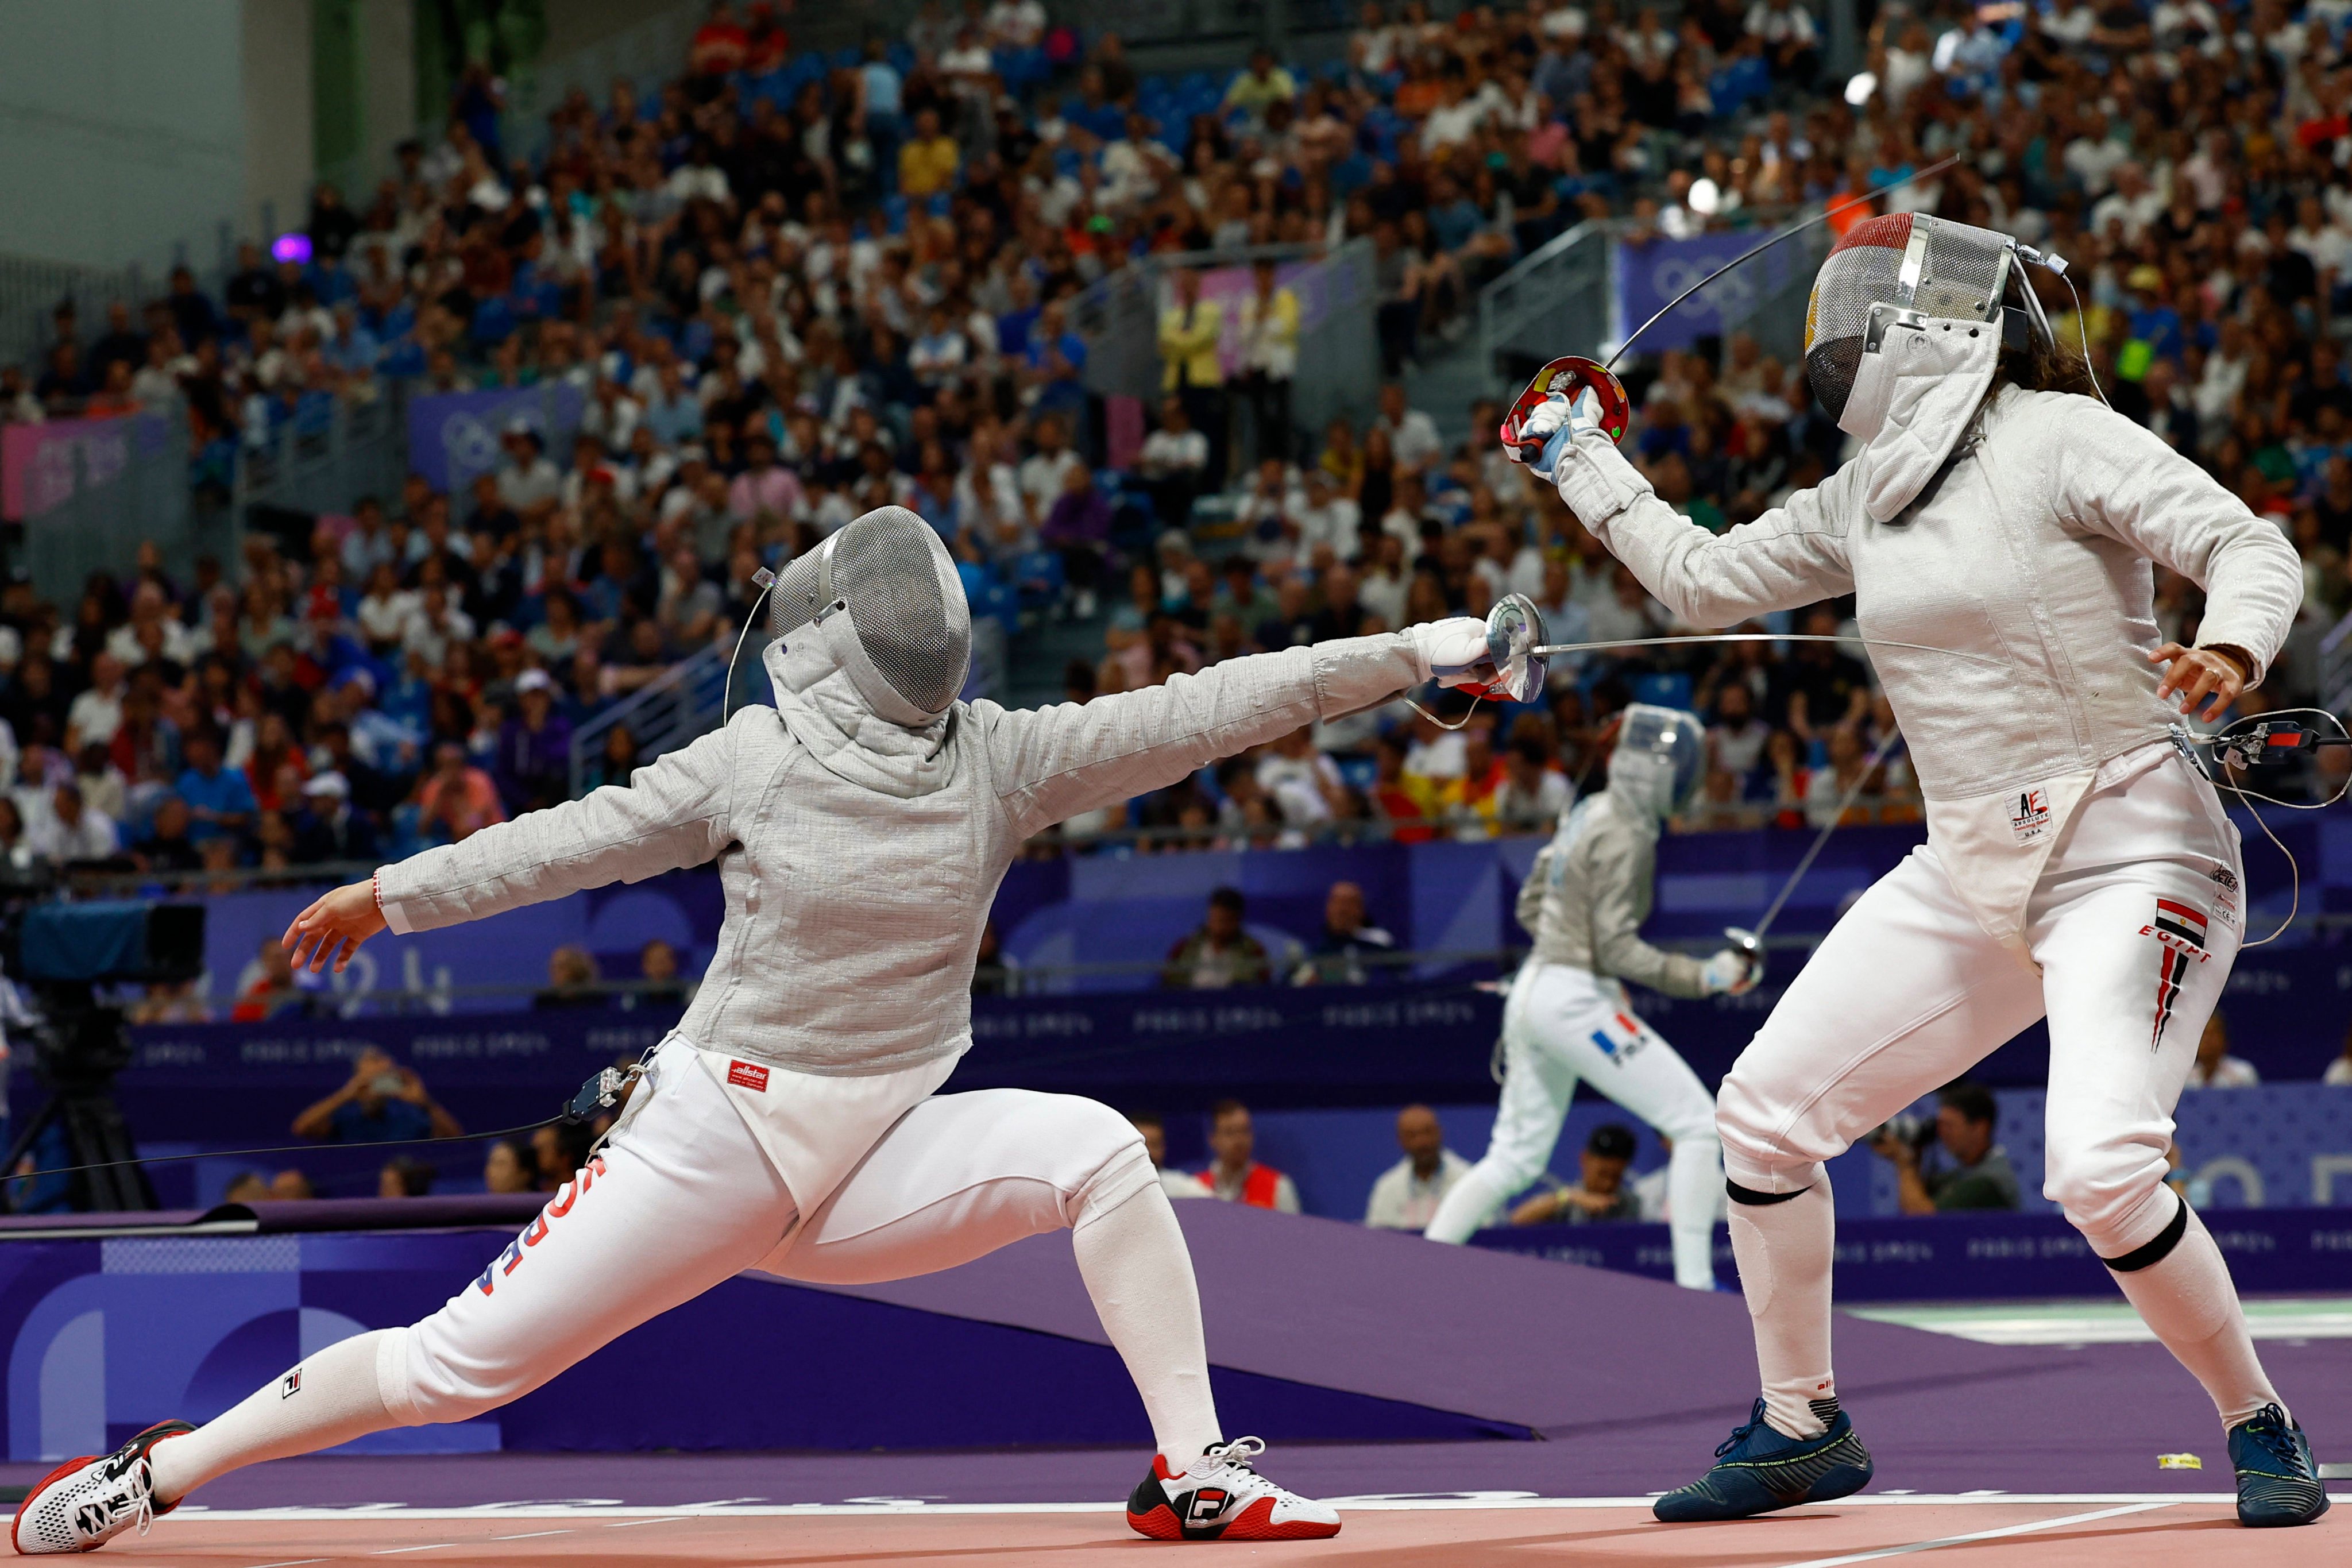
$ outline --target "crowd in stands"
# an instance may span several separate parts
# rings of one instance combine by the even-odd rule
[[[576,728],[742,623],[753,579],[875,505],[912,506],[951,541],[977,613],[1017,635],[1058,617],[1103,626],[1103,654],[1070,664],[1065,694],[1082,701],[1250,652],[1534,598],[1559,639],[1608,641],[1674,631],[1667,615],[1495,440],[1496,407],[1426,410],[1391,378],[1370,419],[1307,430],[1291,418],[1303,319],[1287,259],[1162,277],[1162,391],[1111,467],[1113,412],[1087,385],[1076,299],[1105,274],[1206,248],[1370,245],[1389,371],[1450,352],[1485,281],[1579,220],[1616,218],[1635,247],[1838,201],[1958,153],[1959,163],[1843,215],[1918,209],[2013,232],[2071,261],[2068,284],[2032,272],[2063,338],[2084,342],[2109,396],[2293,535],[2308,566],[2306,626],[2254,707],[2307,696],[2316,634],[2352,604],[2352,405],[2337,328],[2352,292],[2352,129],[2340,74],[2344,6],[2040,4],[2001,13],[1884,5],[1853,83],[1821,81],[1822,23],[1796,0],[1697,0],[1675,23],[1612,5],[1370,6],[1339,58],[1255,58],[1227,77],[1140,75],[1116,37],[1027,0],[924,10],[907,32],[835,57],[794,49],[772,9],[717,5],[674,80],[561,102],[535,158],[509,146],[483,72],[467,74],[450,121],[362,198],[320,186],[306,224],[208,289],[183,268],[160,300],[86,324],[68,307],[45,360],[0,378],[0,417],[184,409],[199,482],[215,482],[252,444],[354,398],[546,385],[577,393],[577,429],[517,422],[494,468],[447,494],[421,479],[175,578],[153,552],[54,605],[20,579],[0,593],[0,851],[17,866],[89,860],[228,876],[394,857],[629,773],[636,743],[623,725],[575,765]],[[1748,645],[1563,658],[1532,705],[1383,711],[1331,721],[1065,829],[1058,841],[1253,844],[1539,831],[1599,777],[1613,714],[1636,699],[1694,706],[1709,722],[1710,772],[1688,829],[1916,815],[1906,757],[1865,660],[1836,647]],[[1635,363],[1633,452],[1663,497],[1710,529],[1748,521],[1842,461],[1844,440],[1811,401],[1801,369],[1738,335]],[[2161,634],[2193,637],[2198,589],[2158,570]],[[1852,629],[1834,603],[1770,620],[1774,631]],[[1211,940],[1171,967],[1265,963]]]

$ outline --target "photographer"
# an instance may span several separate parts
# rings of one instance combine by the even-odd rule
[[[1991,1092],[1980,1085],[1961,1079],[1939,1090],[1939,1110],[1931,1129],[1901,1117],[1881,1128],[1872,1138],[1869,1147],[1895,1165],[1901,1213],[1913,1215],[1960,1210],[2014,1210],[2020,1207],[2020,1183],[2005,1152],[1994,1140],[1999,1108]],[[1951,1163],[1923,1171],[1923,1150],[1929,1142],[1940,1143]]]
[[[295,1136],[325,1142],[349,1144],[397,1142],[427,1137],[456,1137],[464,1134],[461,1124],[428,1095],[415,1070],[399,1066],[385,1052],[372,1047],[361,1051],[350,1080],[339,1090],[299,1113],[291,1126]]]

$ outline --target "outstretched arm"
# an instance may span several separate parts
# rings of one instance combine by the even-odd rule
[[[440,928],[616,881],[636,881],[665,871],[705,863],[733,840],[730,816],[737,731],[742,723],[776,722],[772,710],[751,706],[730,724],[635,771],[628,786],[607,785],[584,797],[478,830],[461,842],[430,849],[379,870],[373,880],[338,889],[317,901],[289,926],[284,942],[315,971],[331,963],[340,971],[359,944],[382,929],[402,933]]]
[[[1207,763],[1289,732],[1322,718],[1336,717],[1386,700],[1431,676],[1412,635],[1400,633],[1345,639],[1224,661],[1197,674],[1175,674],[1164,685],[1038,710],[1008,710],[986,702],[973,704],[970,713],[984,735],[999,792],[1019,834],[1029,835],[1079,813],[1171,784]]]
[[[1559,493],[1576,516],[1680,621],[1702,628],[1726,627],[1764,612],[1800,606],[1853,592],[1845,540],[1846,521],[1861,510],[1850,495],[1857,465],[1848,465],[1820,487],[1792,493],[1786,504],[1718,535],[1683,517],[1657,498],[1649,482],[1602,433],[1584,429],[1574,436],[1554,468]]]

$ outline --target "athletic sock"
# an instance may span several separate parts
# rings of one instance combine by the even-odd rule
[[[1423,1234],[1427,1239],[1458,1246],[1479,1228],[1514,1189],[1505,1189],[1485,1161],[1479,1162],[1449,1189]]]
[[[2262,1368],[2223,1256],[2200,1217],[2183,1204],[2187,1225],[2170,1250],[2146,1267],[2111,1270],[2121,1289],[2156,1336],[2207,1390],[2226,1428],[2246,1421],[2269,1404],[2284,1407]]]
[[[1833,1204],[1826,1172],[1815,1168],[1810,1185],[1791,1197],[1766,1203],[1741,1202],[1737,1193],[1729,1205],[1728,1229],[1755,1333],[1761,1389],[1769,1426],[1785,1436],[1801,1439],[1823,1436],[1837,1406],[1831,1357],[1831,1274],[1834,1228]]]
[[[408,1330],[404,1328],[363,1333],[325,1347],[195,1432],[162,1440],[151,1451],[158,1502],[174,1503],[203,1484],[231,1470],[262,1461],[317,1451],[403,1424],[387,1407],[379,1373],[379,1360],[405,1356]]]
[[[1076,1264],[1107,1335],[1121,1357],[1142,1399],[1160,1454],[1179,1472],[1222,1436],[1209,1382],[1198,1290],[1185,1239],[1163,1189],[1154,1183],[1107,1209],[1081,1216],[1072,1234]]]
[[[1675,1283],[1688,1289],[1711,1290],[1715,1284],[1712,1253],[1714,1218],[1723,1179],[1718,1140],[1710,1132],[1703,1136],[1685,1136],[1675,1139],[1668,1168],[1670,1229]]]

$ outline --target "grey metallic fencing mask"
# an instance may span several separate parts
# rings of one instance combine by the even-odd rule
[[[971,654],[971,614],[956,565],[934,528],[907,508],[880,507],[850,522],[783,569],[770,590],[768,625],[772,637],[782,639],[813,627],[874,712],[895,722],[919,729],[947,712],[963,686]]]
[[[1635,703],[1622,710],[1615,748],[1608,761],[1608,791],[1661,819],[1678,814],[1696,797],[1705,774],[1704,726],[1694,713],[1661,706]]]
[[[1848,406],[1864,360],[1890,320],[1904,317],[2000,323],[2011,342],[2022,342],[2030,331],[2048,342],[2050,331],[2032,289],[2018,278],[2019,306],[2006,321],[2003,310],[2021,254],[2016,241],[2005,234],[1916,214],[1895,214],[1863,220],[1847,230],[1823,262],[1812,289],[1806,321],[1806,372],[1813,394],[1843,428],[1865,438],[1875,432],[1876,417],[1863,411],[1850,424]]]

